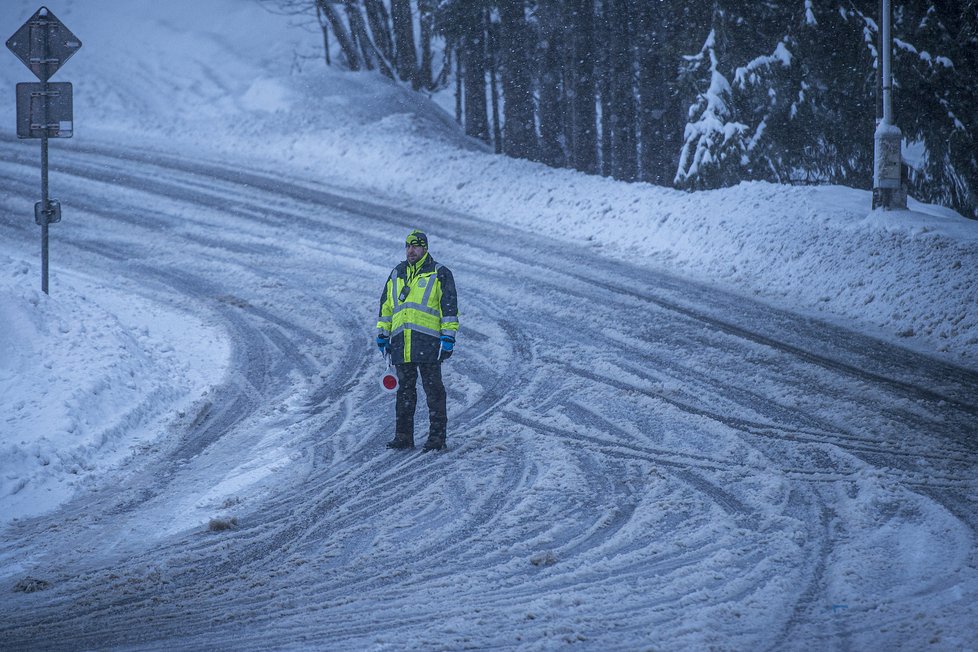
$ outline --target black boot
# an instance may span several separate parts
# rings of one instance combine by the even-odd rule
[[[444,439],[429,437],[424,445],[422,450],[425,452],[435,450],[442,450],[446,449],[446,445]]]
[[[403,436],[399,434],[385,445],[389,449],[414,449],[414,444],[413,437]]]

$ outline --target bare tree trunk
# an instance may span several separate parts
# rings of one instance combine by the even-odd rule
[[[477,7],[467,6],[462,29],[462,62],[464,70],[464,84],[465,134],[489,142],[489,133],[486,96],[485,69],[485,31],[482,11]]]
[[[317,12],[321,12],[321,16],[323,16],[336,37],[339,43],[350,70],[356,71],[361,69],[361,61],[354,41],[351,37],[340,17],[338,16],[334,7],[328,0],[317,0]],[[328,57],[328,47],[327,50],[327,63],[329,62]]]
[[[571,166],[578,170],[591,174],[597,173],[597,142],[595,74],[594,53],[594,0],[571,0],[570,5],[572,13],[571,22],[573,26],[573,57],[572,66],[573,78],[571,100],[572,122]]]
[[[327,66],[331,65],[329,37],[329,27],[324,16],[317,0],[316,9],[317,17],[317,21],[321,29],[323,37],[325,60]]]
[[[612,159],[611,173],[614,178],[626,181],[635,181],[637,177],[636,109],[633,76],[633,54],[631,44],[631,13],[634,7],[631,0],[610,0],[611,13],[609,22],[610,32],[610,44],[611,104],[613,113],[610,117],[612,144]]]
[[[603,176],[611,176],[613,161],[612,132],[611,125],[614,108],[612,102],[612,59],[608,44],[611,38],[610,19],[611,15],[610,0],[601,0],[600,19],[598,23],[600,36],[598,41],[606,45],[601,50],[601,72],[599,76],[600,102],[601,109],[600,124],[601,133],[600,148],[601,156],[600,171]]]
[[[434,31],[434,13],[433,0],[417,0],[417,4],[419,15],[420,32],[421,62],[418,77],[420,88],[432,89],[434,85],[433,68],[433,61],[431,47],[432,35]],[[450,48],[446,47],[445,52],[446,59],[450,58]]]
[[[491,96],[493,140],[494,150],[497,155],[503,152],[499,110],[499,96],[497,83],[498,51],[496,34],[497,26],[492,23],[489,10],[485,10],[485,20],[487,39],[487,64],[489,71]]]
[[[344,0],[352,33],[358,44],[367,70],[373,70],[375,62],[385,76],[393,79],[393,72],[387,62],[374,44],[367,30],[361,10],[356,0]]]
[[[364,24],[360,8],[355,0],[344,0],[344,5],[350,27],[350,33],[352,38],[359,48],[361,61],[367,70],[374,70],[374,60],[371,43]]]
[[[562,167],[567,163],[561,140],[565,121],[562,85],[563,79],[563,59],[561,52],[563,45],[561,22],[562,18],[557,1],[550,0],[540,6],[539,18],[541,33],[539,48],[539,71],[538,84],[539,92],[540,160],[545,163],[554,167]]]
[[[415,46],[413,22],[412,18],[410,0],[391,0],[391,13],[395,46],[395,57],[394,62],[399,78],[403,81],[410,81],[413,89],[417,91],[420,87],[419,72],[417,68],[417,58]]]
[[[503,73],[502,85],[505,102],[503,110],[505,123],[503,145],[505,154],[513,157],[532,159],[537,156],[537,140],[532,85],[531,66],[528,55],[531,48],[528,37],[525,4],[525,0],[500,0],[499,5],[501,24],[501,53]]]
[[[663,145],[664,90],[661,76],[659,19],[657,8],[654,3],[640,3],[636,15],[637,22],[638,90],[638,114],[640,139],[639,154],[639,177],[643,180],[660,185],[665,185],[665,181],[656,169],[656,153]]]
[[[366,11],[368,23],[373,37],[373,43],[383,59],[390,63],[395,61],[393,41],[391,30],[391,22],[385,6],[380,0],[363,0]]]
[[[456,76],[455,103],[456,121],[461,125],[463,121],[463,108],[464,90],[463,81],[462,58],[461,45],[457,45],[455,49],[455,66]]]

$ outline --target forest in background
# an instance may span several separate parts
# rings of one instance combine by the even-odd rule
[[[873,187],[873,135],[880,115],[880,0],[261,0],[282,10],[314,16],[322,30],[327,63],[355,70],[375,70],[420,92],[435,93],[454,86],[457,117],[468,135],[488,143],[499,153],[621,179],[691,190],[721,188],[751,179],[794,184],[830,183],[865,189]],[[903,132],[910,195],[922,201],[942,204],[978,220],[978,0],[893,0],[894,122]]]

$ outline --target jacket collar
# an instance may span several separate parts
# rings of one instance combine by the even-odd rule
[[[406,270],[409,278],[416,276],[419,274],[434,271],[434,262],[429,253],[430,252],[426,252],[415,264],[406,263]]]

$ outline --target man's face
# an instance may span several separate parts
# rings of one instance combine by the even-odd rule
[[[425,247],[418,245],[410,245],[406,245],[406,258],[409,263],[412,264],[416,263],[420,258],[422,258],[426,251]]]

